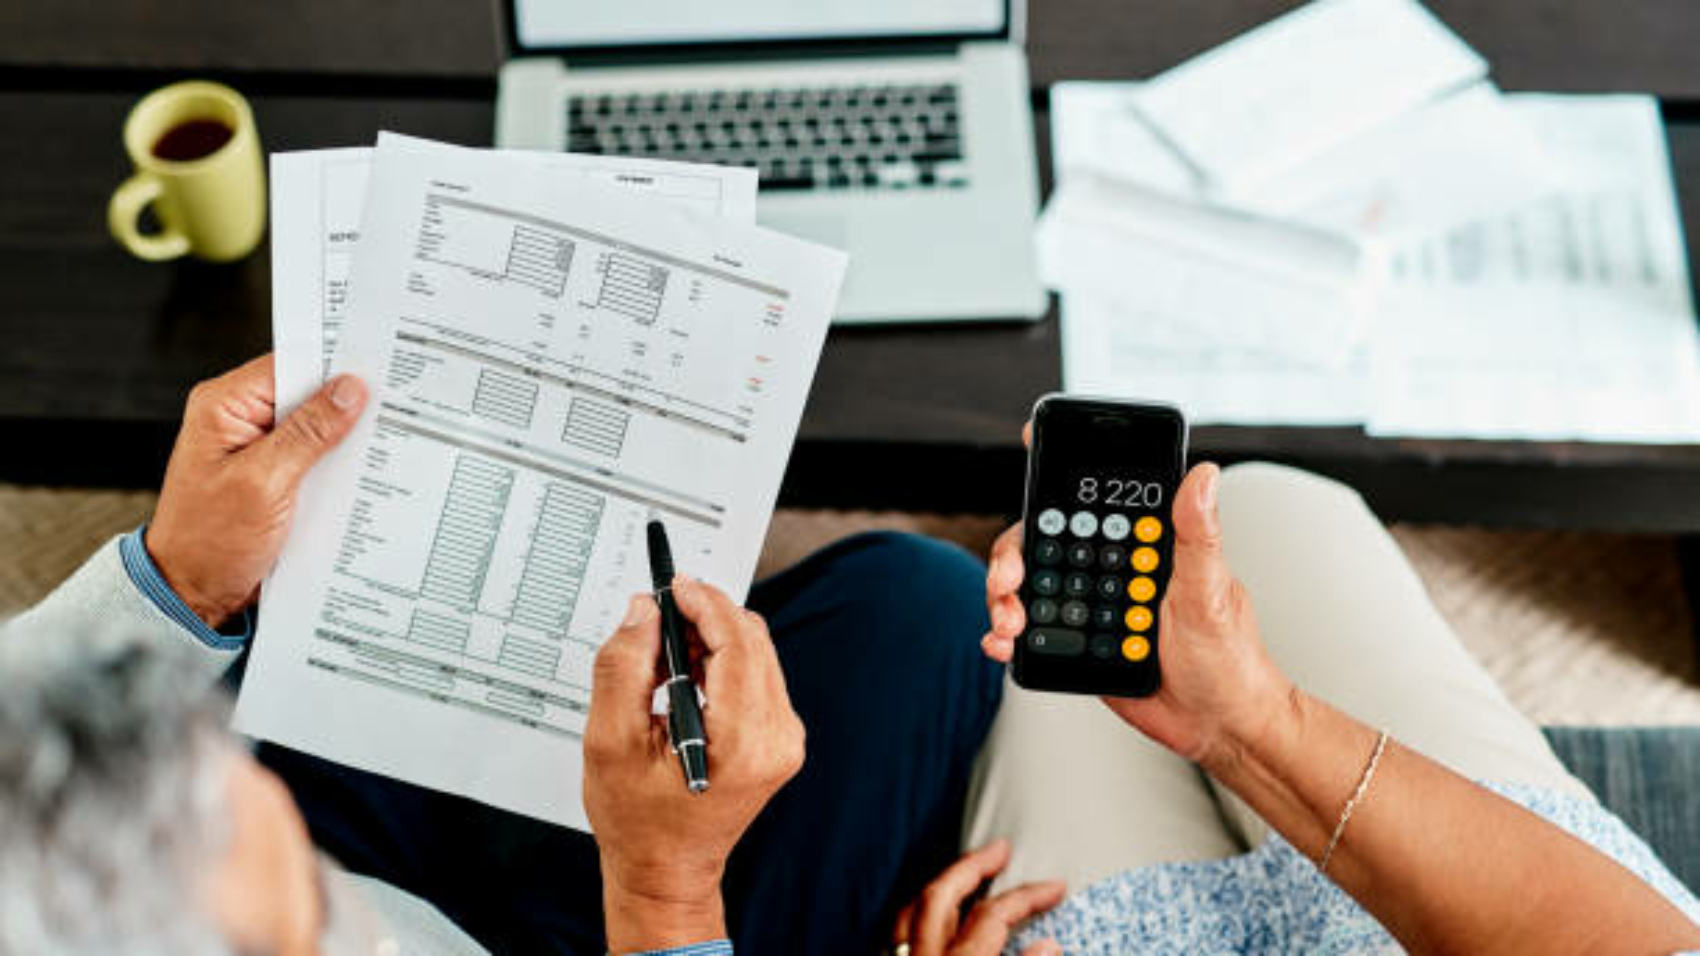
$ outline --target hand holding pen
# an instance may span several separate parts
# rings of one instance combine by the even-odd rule
[[[762,807],[803,766],[804,728],[791,705],[773,643],[762,617],[739,607],[714,586],[679,575],[669,589],[688,636],[701,646],[698,667],[707,703],[701,714],[713,787],[705,793],[690,793],[669,742],[665,722],[651,714],[652,696],[664,673],[660,608],[651,594],[634,595],[625,620],[597,655],[584,746],[584,801],[601,853],[610,951],[657,949],[635,934],[639,928],[689,923],[692,930],[710,929],[721,912],[718,885],[728,854]],[[658,901],[668,901],[665,913],[654,911]]]

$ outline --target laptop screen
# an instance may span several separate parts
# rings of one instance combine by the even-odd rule
[[[513,0],[513,36],[522,50],[662,45],[941,36],[985,36],[1004,33],[1009,0],[721,0]]]

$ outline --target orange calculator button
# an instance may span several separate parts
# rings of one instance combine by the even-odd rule
[[[1140,573],[1150,573],[1157,568],[1160,562],[1158,552],[1152,547],[1140,547],[1133,552],[1130,559],[1131,566]]]
[[[1147,631],[1151,627],[1153,616],[1149,608],[1142,606],[1134,606],[1127,611],[1124,617],[1124,621],[1130,631],[1139,632]]]
[[[1130,635],[1123,640],[1121,648],[1124,658],[1133,662],[1138,662],[1147,658],[1152,648],[1148,639],[1139,635]]]
[[[1129,596],[1132,600],[1142,603],[1148,602],[1155,596],[1156,588],[1155,582],[1150,578],[1141,576],[1134,578],[1129,582],[1127,590]]]
[[[1158,540],[1163,532],[1163,525],[1160,519],[1152,516],[1145,516],[1137,520],[1134,530],[1135,536],[1142,543],[1152,543]]]

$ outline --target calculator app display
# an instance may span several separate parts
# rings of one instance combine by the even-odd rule
[[[1165,406],[1049,398],[1036,409],[1034,446],[1030,458],[1024,544],[1026,575],[1021,596],[1027,612],[1027,627],[1017,644],[1015,675],[1021,685],[1041,689],[1133,696],[1155,693],[1159,680],[1156,651],[1160,604],[1169,576],[1173,550],[1169,508],[1183,468],[1185,426],[1178,412]]]

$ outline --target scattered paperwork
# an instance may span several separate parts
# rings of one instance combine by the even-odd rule
[[[1082,175],[1059,189],[1039,234],[1039,262],[1045,281],[1084,297],[1118,305],[1141,318],[1140,339],[1149,346],[1185,350],[1202,337],[1322,366],[1337,366],[1347,359],[1358,337],[1364,301],[1373,288],[1360,245],[1305,226],[1249,217],[1217,208],[1178,201],[1153,190]]]
[[[583,830],[581,743],[595,651],[616,626],[631,594],[649,589],[642,526],[652,513],[667,520],[680,566],[741,598],[747,590],[846,267],[844,255],[752,225],[753,183],[741,172],[665,164],[596,176],[613,161],[461,149],[384,133],[373,152],[318,155],[272,185],[283,206],[336,202],[278,241],[279,274],[301,276],[314,301],[278,314],[280,358],[297,392],[322,372],[327,317],[342,322],[329,371],[358,373],[374,390],[362,422],[304,483],[292,535],[264,591],[263,616],[235,715],[240,731],[333,760]],[[314,265],[353,246],[346,267]],[[364,195],[362,214],[342,205]]]
[[[1485,65],[1410,0],[1321,0],[1148,83],[1064,83],[1052,89],[1053,142],[1058,188],[1041,222],[1039,245],[1046,281],[1062,295],[1064,378],[1069,389],[1174,401],[1202,424],[1364,424],[1374,435],[1649,442],[1700,442],[1700,354],[1683,237],[1656,100],[1649,97],[1503,94],[1483,80]],[[1267,113],[1254,137],[1243,127],[1207,141],[1192,124],[1233,126],[1231,118],[1253,109]],[[1335,49],[1356,42],[1402,49],[1386,76],[1357,50]]]
[[[1506,213],[1470,222],[1400,248],[1393,267],[1397,277],[1374,355],[1376,397],[1368,428],[1375,434],[1649,442],[1700,441],[1700,380],[1689,272],[1657,103],[1647,96],[1513,96],[1518,114],[1538,133],[1562,189]]]
[[[1137,95],[1138,109],[1206,177],[1228,188],[1294,164],[1423,103],[1485,78],[1488,64],[1419,4],[1406,0],[1318,0],[1176,67],[1147,84]]]

